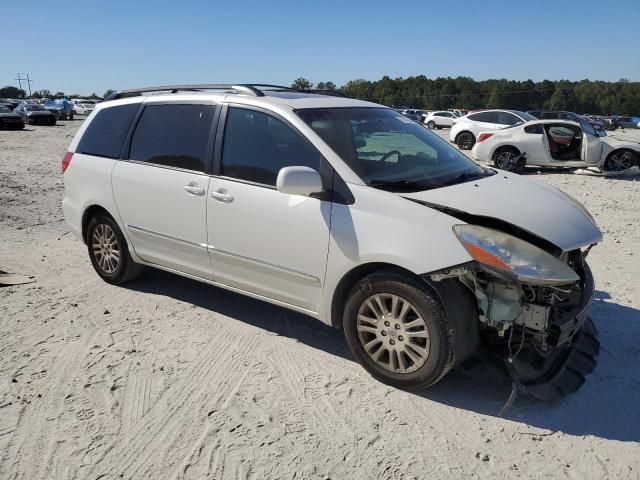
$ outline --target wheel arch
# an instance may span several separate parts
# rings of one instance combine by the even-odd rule
[[[357,266],[345,273],[337,284],[332,296],[330,318],[331,316],[331,325],[336,328],[342,329],[343,313],[347,297],[353,287],[363,278],[375,272],[387,269],[400,271],[420,279],[420,277],[407,269],[391,263],[381,262],[369,262]]]
[[[618,146],[613,148],[606,154],[605,161],[603,167],[606,169],[608,165],[609,159],[615,154],[623,152],[630,152],[635,159],[635,165],[640,166],[640,152],[628,146]]]
[[[493,151],[491,153],[491,159],[494,160],[496,155],[500,152],[506,150],[513,150],[520,154],[522,153],[520,149],[513,145],[508,143],[503,143],[494,147]]]
[[[116,216],[115,216],[105,208],[102,206],[97,204],[93,204],[86,207],[84,211],[82,217],[82,229],[81,231],[84,242],[87,243],[87,229],[90,222],[92,218],[98,214],[102,213],[107,215],[112,218],[118,223]]]
[[[456,134],[455,138],[454,143],[457,143],[458,141],[459,136],[464,133],[468,133],[473,136],[474,140],[474,142],[477,142],[477,138],[476,136],[471,130],[467,129],[464,129],[462,130]]]
[[[372,262],[360,265],[347,272],[338,283],[332,297],[331,310],[331,326],[342,330],[343,314],[348,295],[354,286],[363,278],[373,273],[383,270],[394,270],[410,276],[427,285],[435,292],[452,324],[453,329],[452,333],[454,353],[454,365],[458,365],[475,353],[479,344],[479,320],[476,300],[472,292],[454,277],[437,282],[431,281],[428,276],[416,274],[407,269],[394,264],[382,262]]]

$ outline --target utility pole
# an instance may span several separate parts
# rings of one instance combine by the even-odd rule
[[[20,76],[20,73],[18,73],[18,78],[15,78],[14,81],[18,81],[20,90],[22,90],[22,81],[26,81],[29,91],[29,96],[33,95],[32,94],[31,89],[31,84],[33,81],[29,78],[29,74],[27,74],[26,78]]]

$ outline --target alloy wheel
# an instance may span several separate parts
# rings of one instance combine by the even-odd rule
[[[469,133],[462,133],[458,136],[457,140],[457,144],[460,149],[465,150],[469,150],[473,147],[474,141],[473,136]]]
[[[94,257],[101,270],[108,274],[113,274],[117,270],[120,263],[121,251],[115,233],[112,228],[108,225],[101,223],[96,226],[93,232],[92,239],[92,249]]]
[[[496,156],[495,163],[497,168],[507,171],[511,171],[514,168],[515,164],[514,160],[516,156],[512,151],[502,151]]]
[[[607,164],[607,171],[622,171],[631,168],[633,165],[633,154],[628,151],[624,151],[615,153],[609,157]]]
[[[358,312],[357,323],[358,337],[365,351],[375,363],[386,370],[396,373],[412,373],[424,365],[429,355],[430,347],[429,334],[426,323],[417,310],[410,302],[396,295],[390,294],[376,294],[364,300]]]

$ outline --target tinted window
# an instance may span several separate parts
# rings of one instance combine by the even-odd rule
[[[527,133],[534,134],[541,134],[543,133],[543,129],[541,124],[536,124],[532,125],[528,125],[524,127],[524,131]]]
[[[278,173],[280,169],[289,166],[306,166],[319,171],[321,155],[309,144],[304,141],[297,133],[281,121],[269,115],[256,111],[238,108],[230,108],[226,122],[224,138],[222,161],[222,175],[258,183],[275,186]]]
[[[491,123],[498,123],[498,118],[496,112],[480,112],[469,116],[469,118],[473,120],[473,121]]]
[[[540,118],[545,119],[557,119],[559,118],[559,114],[556,112],[542,112]]]
[[[520,119],[516,116],[510,113],[506,112],[497,112],[497,116],[498,118],[497,123],[504,125],[515,125],[518,123],[522,123],[522,120]]]
[[[111,158],[119,158],[121,149],[132,120],[139,108],[139,104],[130,104],[101,109],[91,122],[84,133],[75,152]]]
[[[147,105],[134,132],[131,143],[130,156],[132,160],[197,171],[205,171],[206,152],[211,130],[211,123],[217,107],[210,105],[171,104],[163,105]]]

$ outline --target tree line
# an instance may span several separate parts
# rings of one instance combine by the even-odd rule
[[[467,77],[441,77],[432,79],[422,76],[393,79],[387,76],[375,81],[360,79],[349,81],[341,87],[330,81],[315,84],[315,90],[336,90],[350,97],[371,101],[393,107],[405,107],[431,110],[453,108],[467,109],[498,108],[528,111],[540,109],[565,110],[580,113],[634,115],[640,114],[640,82],[629,82],[626,78],[616,82],[582,80],[574,82],[565,80],[535,82],[531,80],[519,81],[496,79],[477,81]],[[33,98],[78,98],[80,95],[67,95],[63,92],[52,92],[45,89],[33,92]],[[0,89],[0,98],[25,98],[26,92],[11,85]],[[314,89],[314,84],[306,78],[298,78],[290,86],[302,90]],[[103,94],[102,99],[115,91],[110,89]],[[93,93],[88,98],[97,99],[102,98]]]
[[[337,90],[350,97],[371,101],[394,107],[405,107],[431,110],[453,108],[469,109],[492,108],[512,109],[525,111],[541,109],[564,110],[584,113],[610,115],[614,114],[627,115],[640,114],[640,82],[630,82],[626,79],[614,82],[582,80],[574,82],[565,80],[533,82],[532,80],[518,81],[502,79],[492,79],[479,82],[468,77],[452,77],[430,79],[422,76],[393,79],[387,76],[375,81],[361,79],[349,81],[338,89],[332,82],[321,82],[316,85],[317,89]],[[292,87],[302,89],[313,89],[313,83],[306,79],[300,78],[293,82]]]

